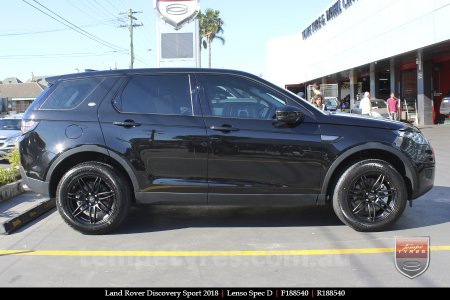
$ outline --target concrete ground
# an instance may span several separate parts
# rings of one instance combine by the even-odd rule
[[[102,236],[84,236],[68,227],[54,211],[9,236],[0,236],[0,286],[77,286],[198,287],[202,286],[253,287],[273,286],[332,287],[383,287],[387,286],[416,287],[450,286],[450,191],[450,126],[437,126],[422,129],[434,147],[437,158],[437,171],[434,189],[416,201],[413,208],[408,208],[392,230],[376,233],[359,233],[342,224],[329,208],[317,207],[264,208],[184,207],[144,207],[133,209],[125,224],[114,234]],[[397,271],[394,264],[394,237],[430,236],[432,249],[429,269],[416,279],[408,279]]]

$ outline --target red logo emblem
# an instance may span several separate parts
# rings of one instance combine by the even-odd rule
[[[420,275],[426,271],[429,265],[430,258],[429,241],[429,237],[413,237],[409,238],[396,238],[395,245],[395,264],[398,271],[402,274],[411,279],[412,279]]]

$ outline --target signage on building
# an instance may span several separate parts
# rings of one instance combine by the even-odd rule
[[[359,0],[339,0],[332,4],[328,9],[309,25],[306,29],[302,31],[302,36],[303,40],[307,39],[322,28],[327,25],[328,22],[340,16],[343,12],[345,10],[351,7],[354,3]]]
[[[154,8],[159,17],[167,23],[173,26],[176,30],[180,29],[183,25],[187,23],[196,17],[200,9],[199,0],[154,0]]]

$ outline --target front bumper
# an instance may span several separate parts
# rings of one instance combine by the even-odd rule
[[[27,176],[25,171],[21,165],[19,169],[20,171],[21,177],[24,184],[25,184],[34,192],[48,197],[50,193],[49,192],[49,183],[47,182],[31,178]]]
[[[422,166],[417,172],[417,179],[416,186],[413,187],[413,191],[411,199],[415,199],[418,198],[426,193],[430,190],[431,190],[434,184],[435,172],[435,165],[433,164],[429,164]]]

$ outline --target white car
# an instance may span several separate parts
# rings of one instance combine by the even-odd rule
[[[440,113],[446,116],[450,116],[450,93],[443,97],[440,107]]]
[[[0,159],[3,159],[5,155],[7,155],[11,150],[15,148],[18,140],[21,135],[21,130],[22,114],[16,114],[14,115],[10,115],[0,120]]]
[[[371,99],[372,111],[371,109],[372,115],[373,117],[380,118],[389,118],[389,114],[388,114],[386,101],[381,99]],[[356,114],[361,114],[360,101],[356,101],[354,107],[351,111],[351,113]]]

